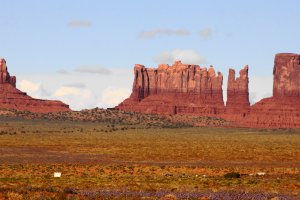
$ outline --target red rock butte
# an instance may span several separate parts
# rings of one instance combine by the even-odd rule
[[[6,63],[5,59],[1,58],[0,61],[0,109],[13,109],[18,110],[45,113],[62,111],[66,111],[70,110],[69,106],[59,101],[58,101],[35,99],[29,96],[24,92],[21,91],[16,88],[16,76],[10,76],[9,72],[8,72]]]
[[[158,65],[158,68],[146,68],[142,65],[136,64],[134,68],[134,79],[133,88],[131,96],[118,106],[117,109],[148,113],[171,114],[177,114],[181,113],[188,114],[201,113],[209,115],[222,114],[225,112],[222,90],[222,85],[223,77],[221,73],[216,73],[212,66],[209,69],[201,68],[197,65],[186,65],[178,61],[172,66],[165,64]]]
[[[274,68],[273,73],[273,96],[269,98],[265,98],[251,106],[250,114],[243,120],[242,124],[249,126],[260,127],[266,127],[270,128],[274,127],[285,128],[300,128],[300,55],[296,54],[288,53],[280,53],[275,56]]]
[[[222,88],[223,80],[223,76],[221,72],[216,73],[212,65],[209,69],[195,65],[182,64],[180,61],[176,61],[172,66],[165,64],[161,64],[156,68],[148,68],[137,63],[134,67],[134,80],[132,92],[130,96],[115,108],[115,109],[137,112],[161,114],[189,114],[201,116],[211,116],[223,118],[228,120],[234,122],[235,126],[252,127],[277,128],[300,128],[300,55],[283,53],[275,55],[273,93],[273,97],[263,99],[250,107],[248,84],[249,86],[248,65],[239,71],[239,77],[236,78],[234,69],[229,69],[227,89],[227,99],[226,106],[224,105]]]

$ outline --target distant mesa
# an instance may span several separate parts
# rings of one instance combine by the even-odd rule
[[[134,79],[133,88],[131,96],[118,106],[117,109],[149,113],[170,114],[177,114],[181,113],[188,114],[195,114],[200,113],[210,115],[225,113],[222,90],[222,85],[223,77],[221,73],[216,73],[212,66],[209,69],[201,68],[197,65],[192,65],[182,64],[179,60],[171,66],[164,64],[159,65],[158,68],[146,68],[142,65],[135,65],[134,70]]]
[[[147,68],[143,65],[137,63],[134,67],[134,78],[131,96],[114,108],[118,110],[155,114],[172,115],[190,115],[212,117],[216,119],[222,118],[231,122],[230,126],[239,127],[282,128],[300,128],[300,55],[289,53],[280,53],[275,56],[273,75],[273,96],[268,98],[263,99],[251,106],[249,100],[249,81],[248,72],[249,68],[247,65],[240,70],[238,77],[233,69],[229,69],[227,88],[227,101],[225,106],[223,98],[223,76],[221,72],[216,72],[212,65],[208,68],[197,65],[189,64],[184,64],[180,61],[176,61],[171,67],[167,64],[161,64],[156,68]],[[64,111],[70,111],[69,106],[59,101],[34,99],[16,88],[16,77],[9,74],[5,59],[0,59],[0,109],[13,109],[17,110],[44,113]]]
[[[197,65],[184,64],[177,60],[172,66],[165,64],[161,64],[156,68],[146,68],[142,65],[137,64],[134,68],[134,80],[132,93],[130,97],[116,107],[118,109],[139,112],[166,114],[189,114],[211,116],[223,116],[227,114],[239,114],[244,115],[248,114],[250,108],[248,86],[248,65],[240,71],[240,77],[235,78],[235,71],[230,68],[228,83],[228,96],[227,107],[224,106],[222,86],[223,82],[223,76],[221,72],[215,72],[213,65],[208,68]]]
[[[234,122],[235,126],[276,128],[280,127],[285,128],[300,128],[300,55],[283,53],[275,56],[273,97],[267,98],[251,106],[249,100],[249,88],[248,65],[241,69],[237,78],[233,69],[229,69],[227,89],[227,101],[225,106],[223,99],[223,93],[222,89],[223,81],[223,76],[221,72],[216,73],[212,66],[208,68],[196,65],[184,64],[177,60],[172,66],[165,64],[161,64],[156,68],[148,68],[137,63],[134,67],[134,79],[132,92],[130,96],[115,108],[115,109],[137,112],[160,114],[188,114],[200,116],[207,116],[220,117]]]
[[[25,93],[21,91],[16,88],[16,76],[10,76],[9,72],[8,72],[6,63],[5,59],[1,58],[0,61],[0,109],[13,109],[18,110],[35,112],[44,113],[64,111],[70,111],[69,106],[59,101],[45,100],[35,99],[29,96]]]

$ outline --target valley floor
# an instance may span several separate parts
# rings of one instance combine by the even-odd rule
[[[0,123],[0,199],[275,199],[300,199],[300,131],[288,129],[267,130],[261,129],[190,127],[174,127],[168,128],[145,126],[129,123],[66,121],[35,119],[27,119],[2,117]],[[61,178],[53,178],[53,172],[61,172]],[[231,178],[229,172],[235,172]]]

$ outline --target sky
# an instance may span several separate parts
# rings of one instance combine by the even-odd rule
[[[1,9],[0,16],[0,56],[6,59],[9,72],[17,77],[17,87],[35,98],[57,99],[69,104],[71,108],[77,110],[96,107],[113,107],[130,95],[133,79],[133,67],[135,63],[143,64],[148,67],[155,67],[160,63],[172,64],[176,60],[181,60],[185,63],[203,66],[213,65],[216,70],[224,73],[224,95],[226,101],[226,79],[229,67],[239,70],[245,65],[249,65],[250,87],[250,99],[251,103],[257,102],[262,98],[272,95],[272,74],[275,54],[283,52],[300,53],[300,42],[299,38],[300,28],[300,1],[296,0],[275,1],[271,0],[247,0],[243,1],[233,0],[224,1],[220,0],[129,0],[125,1],[119,0],[104,1],[100,0],[28,0],[24,1],[14,0],[0,0]]]

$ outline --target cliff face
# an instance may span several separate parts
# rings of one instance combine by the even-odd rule
[[[281,54],[277,54],[275,57],[274,67],[273,74],[274,78],[273,87],[273,96],[277,98],[284,97],[299,97],[300,95],[300,55],[294,54],[283,53]]]
[[[179,61],[171,66],[163,64],[156,68],[146,68],[142,65],[135,65],[134,72],[135,77],[131,96],[119,105],[116,109],[139,112],[165,114],[190,114],[202,116],[214,116],[224,118],[234,123],[234,126],[271,128],[300,128],[300,55],[283,53],[275,55],[274,72],[273,97],[263,99],[250,107],[248,86],[249,82],[248,71],[248,66],[245,66],[239,73],[239,77],[235,77],[235,70],[229,69],[226,108],[224,107],[222,91],[222,85],[223,77],[221,73],[216,74],[212,66],[208,69],[199,67],[198,65],[187,65],[183,64]]]
[[[248,86],[249,82],[248,73],[248,66],[245,66],[244,68],[239,71],[240,76],[236,78],[235,76],[235,72],[233,69],[229,69],[228,81],[227,88],[227,95],[226,110],[226,114],[236,114],[244,116],[249,113],[250,106],[249,97],[249,93]]]
[[[14,76],[11,77],[7,70],[6,62],[5,59],[1,58],[0,61],[0,84],[7,83],[11,84],[14,87],[16,87],[16,77]]]
[[[51,112],[66,111],[70,110],[69,106],[59,101],[55,101],[35,99],[27,95],[26,93],[22,92],[16,88],[16,77],[10,75],[7,70],[6,62],[3,58],[0,61],[0,108],[11,109],[22,110],[34,112],[40,112],[44,113]]]
[[[174,65],[170,67],[164,63],[157,68],[146,68],[142,65],[135,65],[134,69],[135,73],[135,77],[133,85],[133,94],[136,100],[141,100],[145,98],[150,95],[164,94],[168,93],[173,94],[192,94],[198,97],[199,101],[210,101],[212,98],[218,102],[223,102],[222,89],[222,85],[223,77],[221,73],[216,74],[212,66],[208,70],[205,68],[201,68],[197,65],[189,65],[183,64],[178,60]]]
[[[134,79],[133,88],[131,96],[118,106],[117,109],[141,112],[167,114],[188,113],[192,114],[197,113],[213,114],[224,113],[224,106],[222,90],[222,85],[223,77],[221,73],[216,74],[212,66],[208,70],[205,68],[201,68],[197,65],[192,65],[182,64],[179,60],[171,66],[164,64],[159,65],[158,68],[146,68],[142,65],[135,65],[134,70]]]
[[[294,54],[281,53],[276,55],[275,58],[273,74],[273,97],[263,99],[252,106],[251,107],[250,115],[246,118],[243,124],[248,126],[257,127],[278,128],[276,127],[287,128],[300,128],[300,55]]]

